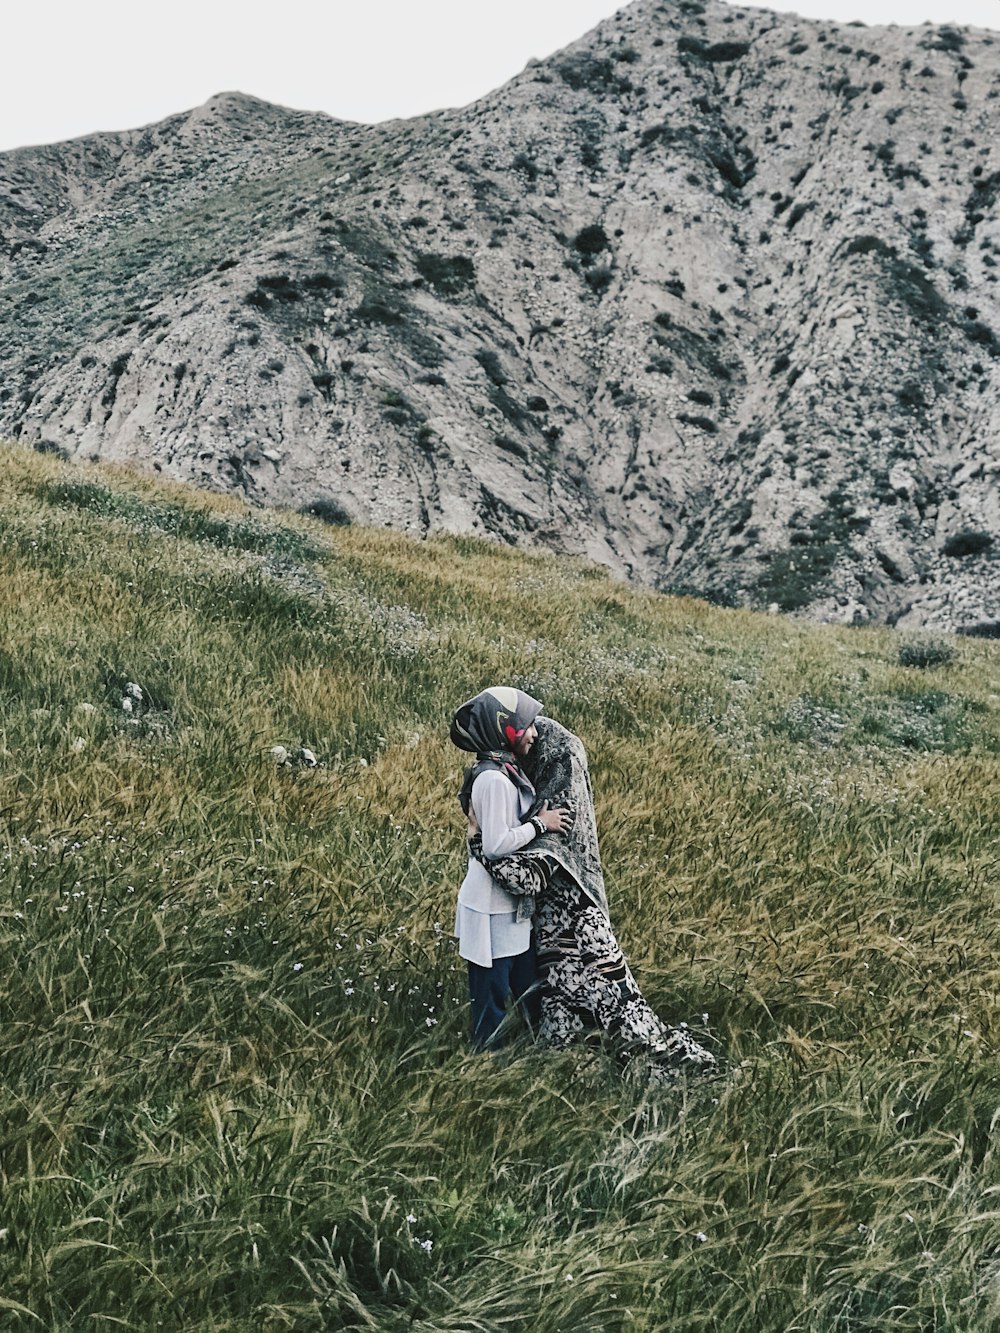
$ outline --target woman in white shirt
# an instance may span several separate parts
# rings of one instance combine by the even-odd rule
[[[451,724],[451,738],[458,747],[476,754],[478,760],[466,773],[460,800],[470,822],[470,833],[480,833],[485,861],[511,855],[546,833],[564,833],[570,824],[568,814],[542,803],[535,814],[536,792],[519,764],[533,746],[537,734],[534,722],[543,707],[523,691],[495,686],[462,705]],[[504,1018],[508,996],[517,1002],[531,990],[537,977],[529,901],[514,894],[492,878],[486,864],[470,857],[467,873],[459,892],[455,927],[460,954],[468,963],[471,1011],[471,1039],[474,1049],[503,1044],[495,1035]],[[524,1000],[529,1020],[538,1018],[537,990]]]

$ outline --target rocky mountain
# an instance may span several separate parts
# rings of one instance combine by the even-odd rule
[[[470,107],[371,127],[289,110],[233,93],[144,129],[0,154],[0,434],[77,458],[123,459],[205,487],[243,491],[252,502],[310,508],[331,520],[495,535],[500,540],[586,554],[632,579],[729,603],[769,606],[831,620],[993,630],[1000,624],[1000,34],[945,27],[867,28],[731,8],[714,0],[639,0],[574,44]]]

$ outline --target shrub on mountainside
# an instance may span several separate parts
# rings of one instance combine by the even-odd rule
[[[715,421],[708,417],[701,415],[695,415],[684,412],[678,412],[676,419],[681,422],[695,427],[708,434],[714,435],[718,433],[718,426]]]
[[[505,386],[508,382],[508,377],[496,352],[491,349],[481,349],[475,353],[475,359],[484,371],[491,383],[499,387]]]
[[[402,323],[412,314],[412,309],[399,292],[382,283],[376,282],[369,282],[360,303],[354,309],[354,317],[363,324],[380,325],[397,325]]]
[[[747,54],[750,48],[750,43],[745,41],[726,41],[710,44],[696,37],[685,35],[677,40],[677,52],[682,56],[688,56],[705,63],[733,63]]]
[[[996,539],[995,534],[983,530],[964,528],[948,537],[942,548],[943,554],[951,558],[961,559],[974,555],[985,553],[995,545]]]
[[[352,520],[350,513],[342,502],[332,497],[318,497],[299,508],[298,512],[302,515],[315,518],[330,526],[346,526],[351,524]]]
[[[1000,358],[1000,340],[992,329],[980,320],[974,319],[968,319],[961,324],[962,330],[968,339],[985,347],[991,356]]]
[[[908,307],[912,315],[919,321],[939,327],[942,321],[947,321],[950,315],[949,307],[929,278],[915,265],[901,259],[895,258],[889,261],[885,269],[891,291]]]
[[[579,91],[586,90],[599,96],[606,93],[624,94],[632,89],[631,80],[619,71],[614,61],[585,51],[578,51],[566,55],[555,63],[555,71],[570,88]]]
[[[434,253],[421,253],[416,260],[416,268],[423,279],[439,294],[445,296],[457,296],[474,287],[476,278],[474,262],[470,257],[461,254],[449,255]]]
[[[845,257],[875,253],[887,258],[895,257],[896,253],[895,248],[874,235],[860,235],[843,245],[842,253]]]
[[[609,287],[613,279],[613,269],[605,264],[586,269],[584,273],[584,278],[591,291],[600,297]]]
[[[598,224],[591,224],[580,230],[573,239],[573,246],[581,255],[593,257],[610,247],[610,241],[603,227]]]
[[[52,456],[65,460],[69,458],[69,451],[64,447],[53,441],[44,438],[33,441],[31,446],[34,451],[39,454]]]

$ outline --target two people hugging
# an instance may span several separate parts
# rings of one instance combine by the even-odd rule
[[[542,714],[542,704],[519,689],[502,686],[483,691],[459,707],[449,727],[453,744],[477,757],[465,774],[459,800],[468,820],[469,867],[458,896],[455,930],[469,973],[472,1046],[477,1050],[500,1047],[507,1036],[506,1003],[512,997],[543,1044],[560,1049],[587,1035],[606,1035],[622,1058],[645,1057],[651,1068],[668,1078],[681,1069],[715,1069],[717,1059],[684,1029],[663,1024],[645,1000],[619,947],[609,916],[586,753],[578,737]]]

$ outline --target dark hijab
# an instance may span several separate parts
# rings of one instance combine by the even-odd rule
[[[500,686],[485,690],[459,707],[451,722],[450,738],[458,748],[476,754],[477,762],[466,770],[459,797],[464,813],[469,814],[472,785],[481,772],[492,769],[503,772],[519,790],[534,800],[535,789],[515,757],[513,748],[517,741],[534,722],[543,707],[539,702],[519,689]]]

